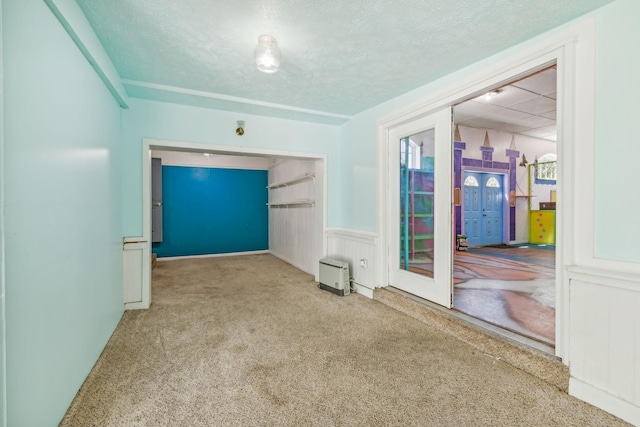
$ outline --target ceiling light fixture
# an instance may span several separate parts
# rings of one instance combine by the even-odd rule
[[[259,36],[259,42],[255,49],[254,54],[256,62],[257,68],[259,71],[270,74],[278,71],[280,64],[281,54],[277,44],[277,41],[274,37],[266,35]]]
[[[501,92],[501,90],[495,90],[489,92],[484,95],[485,100],[488,101],[490,100]]]

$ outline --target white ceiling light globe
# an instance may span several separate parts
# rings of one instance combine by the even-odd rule
[[[280,65],[281,55],[275,38],[267,35],[259,36],[259,43],[256,47],[254,52],[257,69],[262,72],[267,73],[274,73],[278,71]]]

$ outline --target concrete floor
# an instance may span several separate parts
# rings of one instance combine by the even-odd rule
[[[537,246],[533,245],[515,246],[500,245],[495,247],[470,248],[468,252],[456,252],[454,256],[454,309],[480,320],[540,342],[551,347],[555,346],[555,248],[551,246]],[[414,262],[409,270],[432,277],[432,264],[427,263]]]
[[[454,289],[454,308],[462,312],[487,322],[551,346],[555,345],[555,250],[551,247],[508,247],[502,246],[471,249],[469,253],[457,253],[454,260],[456,282]],[[461,271],[471,276],[461,279]]]

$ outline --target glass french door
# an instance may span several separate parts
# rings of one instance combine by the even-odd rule
[[[392,129],[389,134],[389,183],[388,192],[390,225],[389,230],[389,284],[405,291],[449,308],[452,300],[452,255],[453,251],[452,212],[452,123],[450,107]]]

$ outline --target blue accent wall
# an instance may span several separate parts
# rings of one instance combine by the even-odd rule
[[[160,257],[199,255],[264,250],[268,250],[268,196],[266,187],[268,183],[267,171],[174,166],[162,166],[163,186],[163,242],[154,244],[153,251]]]

